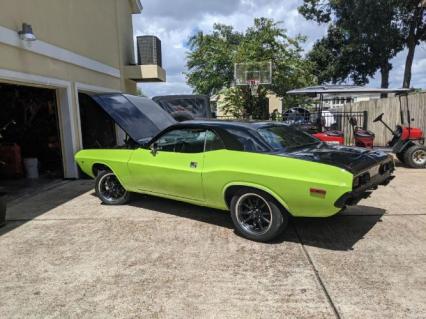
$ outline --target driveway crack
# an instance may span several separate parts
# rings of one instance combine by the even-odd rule
[[[321,287],[325,295],[328,302],[334,313],[336,318],[338,319],[342,318],[335,305],[317,269],[305,246],[303,241],[300,235],[294,222],[292,222],[296,235],[302,247],[304,254],[312,268],[314,272],[315,276]]]

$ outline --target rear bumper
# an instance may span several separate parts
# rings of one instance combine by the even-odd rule
[[[378,186],[384,186],[390,183],[391,180],[396,176],[392,175],[393,169],[383,174],[378,174],[371,179],[368,184],[364,185],[361,187],[350,192],[343,194],[333,205],[338,208],[343,208],[349,205],[355,205],[362,199],[367,198],[371,195],[372,191],[378,188]]]

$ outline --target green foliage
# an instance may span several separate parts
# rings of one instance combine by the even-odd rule
[[[199,32],[190,38],[188,43],[191,50],[187,58],[187,67],[189,71],[186,75],[188,84],[195,89],[198,94],[212,94],[220,90],[224,86],[229,87],[233,80],[233,69],[234,57],[236,50],[242,39],[243,35],[233,30],[232,26],[228,26],[221,24],[215,24],[213,28],[212,34],[206,34]]]
[[[266,97],[267,89],[259,86],[257,96],[253,96],[249,87],[231,87],[225,89],[221,91],[224,97],[221,107],[225,115],[230,116],[237,118],[244,119],[266,119],[269,117],[268,110],[268,101]]]
[[[382,82],[381,87],[389,87],[389,72],[392,67],[389,61],[406,46],[409,48],[408,59],[410,55],[410,46],[409,39],[416,38],[412,51],[414,54],[414,48],[420,41],[424,41],[426,36],[426,18],[423,7],[419,6],[421,0],[313,0],[304,0],[299,12],[307,19],[322,23],[329,23],[329,29],[327,35],[316,43],[309,55],[309,59],[314,63],[316,72],[320,82],[341,82],[350,77],[356,84],[368,84],[368,77],[372,77],[377,70],[381,70]],[[406,65],[406,70],[411,74],[411,65]],[[327,59],[330,63],[326,63]]]
[[[302,50],[300,45],[305,39],[300,36],[293,38],[288,37],[285,30],[280,28],[279,24],[270,19],[264,18],[256,18],[252,26],[243,33],[235,32],[231,26],[218,24],[214,25],[212,34],[199,33],[190,38],[189,42],[190,48],[187,59],[188,72],[186,73],[188,84],[194,88],[195,92],[202,94],[214,94],[222,91],[225,95],[224,110],[229,114],[240,117],[256,117],[265,116],[264,109],[267,91],[273,92],[279,96],[284,97],[286,101],[292,101],[284,94],[290,89],[315,84],[315,78],[312,72],[313,63],[302,57]],[[261,61],[272,61],[273,68],[272,73],[272,85],[259,87],[256,97],[252,96],[248,87],[236,87],[231,89],[233,80],[234,63],[251,62],[258,62]]]

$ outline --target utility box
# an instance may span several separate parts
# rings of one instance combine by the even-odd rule
[[[161,43],[160,39],[155,36],[147,35],[143,36],[137,36],[137,59],[138,65],[157,65],[162,67],[162,62]]]

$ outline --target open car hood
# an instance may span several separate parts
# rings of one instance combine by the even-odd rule
[[[126,132],[131,139],[140,144],[146,141],[168,127],[176,123],[172,116],[161,108],[160,106],[148,98],[118,93],[109,93],[107,94],[96,94],[91,96],[110,117],[115,121],[118,126]]]

